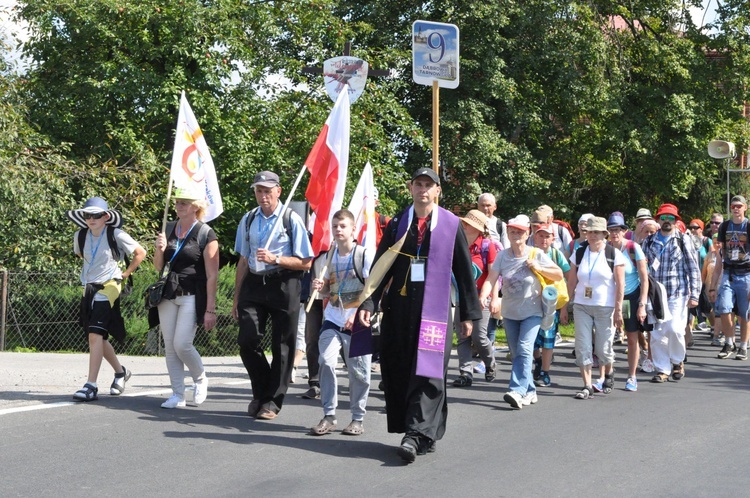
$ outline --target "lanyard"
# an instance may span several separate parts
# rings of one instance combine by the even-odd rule
[[[187,232],[184,238],[180,238],[181,232],[181,228],[178,220],[176,229],[177,233],[177,245],[175,251],[172,256],[169,262],[170,266],[179,252],[182,248],[186,240],[191,232],[193,228],[197,223],[197,220],[193,222],[190,228]]]
[[[588,274],[588,278],[589,286],[591,283],[591,275],[593,271],[593,270],[597,263],[599,258],[604,250],[604,248],[597,253],[597,256],[594,261],[593,266],[591,263],[591,251],[589,246],[588,255],[589,269]]]
[[[257,217],[258,221],[258,238],[259,236],[258,245],[259,247],[263,246],[263,241],[268,235],[270,230],[273,229],[274,221],[270,219],[268,224],[267,222],[264,228],[263,225],[262,216]]]
[[[98,252],[101,242],[105,235],[106,231],[106,227],[99,236],[96,246],[94,246],[93,235],[91,230],[89,230],[89,235],[91,251],[91,258],[89,263],[89,267],[86,273],[88,278],[91,271],[96,255]]]

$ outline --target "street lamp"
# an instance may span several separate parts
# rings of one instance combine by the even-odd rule
[[[727,214],[731,217],[730,206],[730,172],[742,172],[742,169],[732,169],[729,167],[732,159],[736,156],[735,147],[734,143],[720,140],[714,140],[708,143],[708,152],[709,156],[715,159],[726,159],[727,181]]]

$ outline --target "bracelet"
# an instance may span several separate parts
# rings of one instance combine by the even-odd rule
[[[640,307],[644,307],[647,305],[644,303],[639,303],[638,306]]]
[[[214,314],[215,316],[216,312],[214,311],[213,311],[206,310],[205,313]]]

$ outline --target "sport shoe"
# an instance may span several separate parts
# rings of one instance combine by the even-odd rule
[[[87,382],[82,388],[74,393],[73,398],[78,401],[93,401],[98,399],[98,387],[91,383]]]
[[[535,390],[530,392],[526,392],[528,393],[522,397],[522,402],[523,406],[528,406],[532,404],[536,404],[538,401],[538,397]]]
[[[200,405],[205,401],[207,396],[208,380],[204,373],[203,379],[199,381],[194,383],[194,399],[193,403],[196,405]]]
[[[320,399],[320,387],[318,386],[311,386],[306,392],[301,395],[302,398],[307,399]]]
[[[120,395],[125,389],[125,383],[129,380],[131,376],[131,372],[122,365],[123,372],[115,374],[113,382],[110,389],[110,395]]]
[[[463,371],[460,376],[455,379],[452,384],[455,387],[469,387],[473,384],[473,380],[470,374]]]
[[[551,385],[551,381],[550,378],[549,373],[545,371],[541,371],[540,375],[538,379],[534,381],[535,385],[539,387],[547,387]]]
[[[727,359],[731,356],[735,354],[737,349],[735,345],[731,345],[731,347],[728,343],[723,346],[721,352],[716,356],[720,359]]]
[[[486,368],[483,362],[482,363],[481,361],[474,365],[473,369],[474,373],[477,373],[482,374],[486,372]]]
[[[604,379],[599,379],[598,381],[594,382],[592,382],[592,387],[595,392],[599,393],[603,392],[604,388]]]
[[[714,346],[721,347],[725,345],[725,341],[724,337],[714,337],[711,342],[711,346]]]
[[[655,370],[652,360],[651,360],[647,358],[643,363],[641,367],[641,371],[645,373],[653,373]]]
[[[172,394],[166,401],[161,404],[161,408],[168,409],[172,409],[185,407],[186,405],[184,398],[176,394]]]
[[[743,348],[739,347],[740,348],[737,348],[735,359],[738,360],[747,360],[747,348]]]
[[[512,407],[516,409],[521,409],[523,406],[523,400],[522,396],[518,393],[514,391],[510,391],[504,395],[504,401],[508,403]]]
[[[625,390],[627,391],[636,392],[638,387],[637,379],[634,377],[628,377],[626,381]]]
[[[696,329],[699,331],[703,332],[707,332],[711,330],[710,326],[705,322],[701,322],[697,324]]]
[[[541,358],[539,358],[534,360],[533,379],[534,381],[538,380],[541,374],[542,368],[542,362]]]

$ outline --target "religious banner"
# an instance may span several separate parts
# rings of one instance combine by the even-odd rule
[[[327,93],[334,103],[336,102],[341,91],[347,89],[351,105],[361,96],[364,90],[368,73],[368,63],[361,59],[349,56],[340,56],[324,61],[323,70],[324,80]]]
[[[176,187],[191,190],[197,188],[204,192],[207,205],[204,221],[208,222],[218,217],[223,211],[223,205],[213,161],[201,129],[183,91],[181,96],[176,131],[170,175]]]

